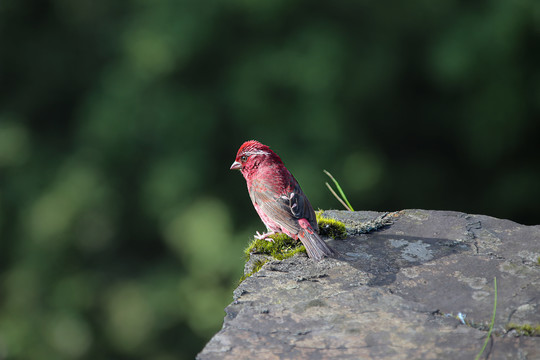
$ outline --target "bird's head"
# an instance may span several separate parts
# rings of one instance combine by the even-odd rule
[[[277,161],[281,164],[281,160],[277,154],[272,151],[269,147],[255,140],[251,140],[242,144],[237,153],[235,160],[229,169],[234,170],[240,170],[245,176],[246,172],[257,168],[259,164],[265,161]]]

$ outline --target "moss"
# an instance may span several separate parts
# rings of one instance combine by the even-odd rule
[[[346,228],[344,223],[334,219],[326,218],[322,216],[322,210],[316,212],[316,216],[319,229],[319,234],[331,237],[334,239],[342,239],[346,238],[347,234]]]
[[[240,278],[239,283],[243,282],[245,279],[251,276],[259,271],[266,262],[268,262],[268,260],[263,260],[261,259],[254,262],[252,270],[247,274],[245,274]]]
[[[300,252],[306,252],[305,248],[300,241],[295,240],[282,233],[279,233],[268,236],[275,241],[271,241],[254,239],[244,251],[247,260],[249,256],[254,253],[268,255],[278,260],[282,260],[290,257]]]
[[[540,265],[540,255],[537,259],[537,264]]]
[[[513,323],[509,323],[506,327],[507,331],[514,330],[520,335],[523,336],[540,336],[540,325],[534,326],[527,324],[520,325]]]
[[[300,241],[295,240],[283,233],[279,233],[268,236],[274,241],[254,239],[243,252],[246,258],[246,262],[249,261],[252,254],[260,254],[268,256],[278,260],[282,260],[291,257],[300,252],[306,252],[305,248]],[[260,270],[263,265],[271,259],[260,259],[255,261],[254,261],[252,269],[248,274],[244,274],[239,281],[240,283]]]
[[[282,260],[291,257],[300,252],[306,252],[305,248],[300,241],[295,240],[283,233],[279,233],[268,236],[274,241],[254,239],[244,251],[247,262],[249,259],[251,254],[261,254],[270,256],[278,260]],[[319,234],[329,236],[335,239],[343,239],[347,236],[347,232],[345,226],[342,222],[332,219],[322,217],[322,211],[317,211],[317,220],[319,227]]]

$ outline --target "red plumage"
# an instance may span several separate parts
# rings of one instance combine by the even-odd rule
[[[300,240],[304,245],[309,257],[319,260],[327,256],[332,256],[336,253],[319,237],[317,232],[318,228],[315,213],[309,201],[301,189],[297,181],[284,165],[280,157],[267,146],[255,140],[251,140],[244,143],[239,149],[235,161],[230,168],[240,170],[246,180],[249,194],[256,211],[267,228],[268,232],[264,234],[257,233],[257,238],[264,239],[274,233],[282,232],[296,240]]]

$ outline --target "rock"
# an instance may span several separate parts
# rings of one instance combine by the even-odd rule
[[[243,281],[234,292],[234,302],[227,307],[223,327],[210,341],[198,356],[199,360],[220,359],[474,359],[483,346],[491,320],[494,300],[494,278],[497,278],[498,296],[494,331],[481,359],[540,359],[540,337],[515,336],[516,332],[506,332],[508,323],[540,325],[540,226],[527,226],[486,216],[443,211],[405,210],[390,215],[394,223],[375,232],[350,236],[344,240],[328,240],[329,244],[341,254],[340,258],[315,262],[303,255],[280,261],[269,261],[257,273]],[[382,214],[374,212],[328,211],[323,215],[343,221],[351,229]],[[465,325],[455,317],[460,313],[465,316]]]

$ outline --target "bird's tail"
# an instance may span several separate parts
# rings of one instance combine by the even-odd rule
[[[337,253],[328,246],[319,236],[313,229],[310,225],[306,226],[307,227],[302,226],[303,229],[298,233],[299,238],[306,249],[307,253],[309,257],[315,260],[320,260],[324,257],[334,257]]]

